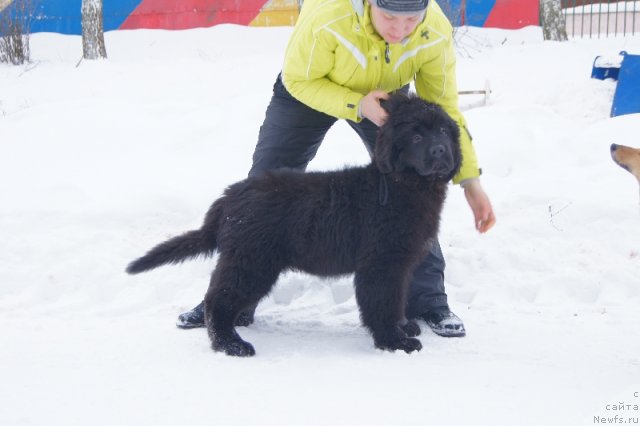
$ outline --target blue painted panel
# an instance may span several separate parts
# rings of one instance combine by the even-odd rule
[[[122,24],[143,0],[103,0],[104,30],[106,31],[120,28]]]
[[[616,116],[635,113],[640,113],[640,55],[631,55],[625,52],[621,52],[624,57],[620,68],[616,90],[614,96],[612,107],[611,116]]]
[[[33,21],[31,27],[31,32],[56,32],[66,34],[81,34],[81,0],[42,0],[37,6]]]
[[[496,2],[493,0],[466,0],[466,12],[465,21],[466,25],[481,27],[483,27]]]
[[[81,24],[81,10],[82,0],[35,0],[36,5],[33,16],[31,20],[31,32],[55,32],[65,34],[73,34],[77,35],[81,34],[82,29]],[[103,0],[104,31],[118,29],[123,22],[140,3],[143,0]],[[19,6],[19,0],[14,0],[14,2],[1,12],[0,15],[10,14],[15,16],[16,10]]]
[[[438,3],[443,11],[449,19],[454,26],[461,26],[462,22],[460,10],[463,0],[439,0]]]
[[[482,27],[487,19],[496,2],[495,0],[441,0],[437,2],[454,26],[467,25]],[[464,10],[464,14],[462,14],[461,10]]]

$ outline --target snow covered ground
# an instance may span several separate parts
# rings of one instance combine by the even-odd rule
[[[484,172],[482,181],[494,204],[499,223],[486,236],[477,234],[461,189],[452,187],[444,213],[441,240],[447,262],[447,287],[452,309],[465,320],[469,336],[462,339],[440,339],[422,324],[424,350],[411,355],[378,351],[360,324],[349,278],[327,281],[299,274],[287,274],[258,309],[256,324],[239,332],[257,348],[256,358],[236,359],[212,352],[204,329],[183,331],[173,327],[177,314],[201,301],[213,262],[201,260],[132,277],[123,273],[126,264],[158,242],[199,225],[209,204],[228,184],[245,177],[273,82],[280,67],[290,28],[251,28],[223,25],[212,28],[183,31],[117,31],[106,34],[108,61],[81,62],[81,39],[72,35],[36,34],[32,37],[32,63],[23,67],[0,66],[0,413],[1,425],[503,425],[592,425],[606,419],[640,424],[640,360],[640,215],[638,183],[608,157],[611,142],[640,147],[640,114],[608,118],[616,83],[589,79],[594,56],[640,52],[640,37],[543,42],[538,28],[515,31],[459,29],[459,89],[478,89],[489,79],[493,91],[486,107],[472,96],[461,98]],[[310,168],[322,170],[368,162],[365,150],[349,127],[342,122],[333,129]]]

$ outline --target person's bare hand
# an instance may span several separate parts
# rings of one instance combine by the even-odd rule
[[[479,179],[473,179],[464,184],[464,191],[466,199],[474,214],[475,226],[480,233],[485,233],[493,227],[496,221],[495,215],[489,198],[481,186]]]
[[[389,98],[389,94],[381,90],[374,90],[368,94],[361,100],[360,107],[360,113],[362,117],[368,119],[379,127],[385,123],[388,115],[380,103],[381,100],[385,100]]]

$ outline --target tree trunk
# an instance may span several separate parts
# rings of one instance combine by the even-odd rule
[[[567,33],[564,19],[562,15],[561,0],[540,0],[540,19],[545,40],[561,41],[567,41]]]
[[[15,0],[12,5],[12,10],[4,12],[0,17],[0,62],[9,63],[15,65],[20,65],[30,61],[30,44],[29,44],[31,20],[35,9],[33,0]],[[4,0],[0,0],[0,11],[7,7],[11,1]]]
[[[104,40],[103,19],[103,5],[102,0],[82,0],[82,31],[83,53],[83,58],[91,60],[99,59],[107,57],[106,49]]]

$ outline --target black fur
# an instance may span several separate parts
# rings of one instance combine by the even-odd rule
[[[447,183],[457,171],[461,162],[458,125],[439,107],[412,96],[394,95],[383,105],[389,113],[389,119],[379,132],[372,164],[338,171],[307,173],[282,170],[247,179],[230,186],[211,207],[200,230],[191,231],[162,243],[128,266],[127,273],[138,273],[169,263],[176,263],[201,255],[212,255],[217,249],[219,258],[205,297],[206,322],[213,349],[237,356],[249,356],[255,353],[251,344],[241,339],[233,327],[238,315],[268,294],[283,270],[297,270],[320,276],[333,276],[354,273],[355,292],[364,325],[371,331],[376,347],[389,350],[401,349],[409,353],[421,349],[418,325],[405,319],[405,307],[408,285],[414,269],[426,254],[431,240],[437,236],[440,215],[446,193]]]

